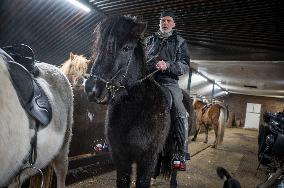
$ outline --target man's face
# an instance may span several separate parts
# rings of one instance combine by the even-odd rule
[[[175,23],[172,17],[168,16],[164,16],[166,17],[162,17],[160,20],[160,25],[159,23],[160,29],[160,31],[163,33],[167,33],[171,32],[174,27],[175,27]]]

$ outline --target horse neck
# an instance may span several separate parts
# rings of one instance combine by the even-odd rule
[[[203,101],[195,100],[194,103],[194,109],[197,110],[202,110],[206,105],[206,103],[201,102]]]
[[[126,79],[128,79],[128,85],[130,85],[143,78],[146,76],[146,67],[144,51],[142,45],[139,43],[138,43],[136,48],[135,48],[133,56],[134,56],[133,60],[132,61],[130,66],[129,64],[128,70],[126,75]]]
[[[65,61],[61,67],[60,68],[64,74],[65,75],[67,76],[70,72],[72,62],[69,58],[69,60]]]

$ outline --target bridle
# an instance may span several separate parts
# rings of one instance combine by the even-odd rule
[[[109,81],[99,76],[92,74],[89,75],[89,78],[93,78],[98,80],[104,83],[105,83],[105,89],[114,95],[114,93],[115,93],[121,89],[124,89],[125,87],[122,83],[126,76],[128,70],[128,68],[122,76],[122,78],[117,82],[120,84],[114,84],[114,82],[113,82],[117,76],[118,76],[122,69],[121,69],[116,72],[116,73]]]
[[[121,90],[127,88],[123,84],[124,79],[125,79],[129,69],[129,66],[131,62],[133,56],[133,52],[130,58],[129,58],[125,72],[122,74],[121,78],[117,83],[119,84],[114,84],[114,82],[113,82],[119,74],[123,69],[119,69],[115,74],[110,80],[107,80],[99,76],[92,74],[92,73],[88,75],[87,73],[86,76],[88,78],[93,78],[98,80],[104,83],[105,83],[105,88],[108,92],[106,92],[102,99],[106,96],[107,93],[110,92],[112,96],[112,98],[114,98],[117,92]],[[147,79],[151,77],[157,72],[160,70],[157,70],[153,71],[153,72],[138,80],[137,82],[142,82]],[[146,64],[150,61],[153,59],[151,59],[147,61]],[[140,42],[139,40],[138,42]],[[143,43],[142,44],[143,46]]]

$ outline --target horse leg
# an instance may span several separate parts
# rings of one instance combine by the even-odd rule
[[[158,158],[157,161],[154,172],[153,178],[156,179],[160,174],[162,159],[162,153],[160,153]]]
[[[117,170],[117,178],[116,180],[117,188],[129,188],[130,186],[131,180],[131,176],[132,166],[131,160],[127,160],[129,159],[122,154],[124,153],[120,153],[120,155],[114,152],[113,151],[112,157]]]
[[[202,127],[198,124],[196,124],[196,130],[194,136],[191,141],[196,141],[197,137],[198,133],[199,135],[200,127]]]
[[[205,138],[204,143],[206,143],[207,145],[208,141],[208,134],[209,128],[206,124],[205,127]]]
[[[157,161],[154,171],[153,176],[151,179],[151,184],[150,182],[151,186],[155,185],[156,181],[156,178],[160,175],[162,159],[162,155],[161,154],[163,153],[160,153],[158,158]]]
[[[130,164],[121,165],[120,164],[118,168],[117,166],[117,178],[116,182],[117,184],[117,188],[128,188],[130,187],[131,177],[131,164],[129,163]]]
[[[69,146],[72,134],[72,128],[69,126],[71,126],[73,121],[71,117],[73,112],[71,111],[69,111],[69,116],[67,120],[67,128],[65,134],[65,140],[61,149],[52,162],[52,166],[56,175],[57,179],[57,188],[64,188],[65,186],[65,182],[68,169],[68,160]]]
[[[26,169],[19,174],[15,177],[13,179],[7,187],[10,188],[21,188],[23,183],[30,177],[33,175],[34,175],[39,171],[37,171],[34,169],[28,168]]]
[[[68,145],[70,144],[66,144],[62,149],[58,155],[56,156],[52,162],[52,165],[56,175],[57,179],[57,188],[64,188],[65,186],[65,181],[68,169],[68,151],[69,153]]]
[[[177,188],[177,171],[172,171],[170,181],[170,188]]]
[[[218,139],[219,141],[218,128],[218,124],[213,124],[214,131],[215,135],[215,140],[213,145],[212,148],[216,148],[217,150]]]
[[[152,177],[156,166],[157,156],[157,155],[155,156],[147,156],[140,160],[138,164],[137,162],[137,175],[136,184],[136,188],[149,188],[150,186],[151,181],[151,177]],[[149,153],[151,153],[150,151]]]
[[[23,183],[24,183],[25,179],[26,181],[30,175],[34,173],[30,172],[29,168],[27,171],[22,174],[21,175],[20,177],[18,176],[15,177],[7,187],[2,187],[5,188],[21,188]]]

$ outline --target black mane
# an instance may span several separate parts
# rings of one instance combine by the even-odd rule
[[[113,16],[105,18],[101,23],[100,22],[94,30],[95,40],[93,48],[94,49],[96,54],[98,53],[102,53],[107,52],[111,54],[116,54],[118,48],[122,46],[122,44],[126,42],[127,41],[138,41],[140,37],[135,34],[132,30],[132,29],[137,23],[141,23],[136,17],[124,16]]]

